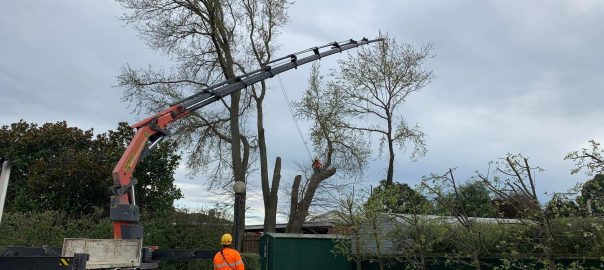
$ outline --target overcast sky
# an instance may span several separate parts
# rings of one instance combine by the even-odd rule
[[[405,153],[398,153],[394,175],[397,180],[416,185],[424,174],[445,172],[450,167],[457,168],[457,179],[467,179],[477,170],[485,172],[489,162],[510,153],[523,153],[546,171],[537,175],[539,192],[564,191],[587,177],[569,173],[573,163],[563,160],[564,154],[585,146],[588,139],[604,140],[604,128],[602,124],[604,92],[603,64],[604,60],[604,1],[522,1],[460,1],[445,0],[439,1],[343,1],[305,0],[294,3],[290,10],[290,21],[279,40],[283,45],[279,54],[283,55],[336,40],[377,36],[379,30],[387,32],[398,40],[420,46],[428,41],[433,44],[435,57],[426,62],[437,78],[422,91],[410,97],[402,112],[409,123],[418,123],[426,134],[428,154],[417,162],[410,162]],[[118,121],[134,122],[137,118],[120,99],[123,89],[114,86],[122,65],[169,69],[170,59],[150,49],[138,38],[135,30],[117,19],[123,12],[116,2],[104,0],[79,1],[75,0],[21,0],[0,2],[0,124],[5,125],[20,120],[40,123],[66,120],[71,125],[100,132],[115,128]],[[296,172],[296,162],[304,162],[308,158],[288,111],[277,82],[271,81],[272,91],[266,102],[266,124],[271,160],[276,156],[284,156],[284,178],[291,179]],[[210,207],[218,199],[205,191],[203,175],[188,179],[186,168],[180,168],[175,176],[186,197],[176,203],[180,206],[195,208]],[[291,100],[297,100],[306,86],[309,66],[280,76]],[[359,186],[374,185],[385,176],[386,163],[384,158],[375,158]],[[261,223],[262,211],[260,193],[252,191],[248,223]],[[337,56],[323,60],[322,67],[325,71],[334,66]]]

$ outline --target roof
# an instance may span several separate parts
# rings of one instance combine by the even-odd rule
[[[469,217],[467,218],[474,221],[481,223],[504,224],[517,224],[522,222],[518,219],[494,218],[470,217]],[[416,215],[422,218],[429,220],[438,220],[447,223],[459,223],[458,219],[454,216],[427,215]],[[411,214],[392,214],[396,221],[403,223],[414,216]]]
[[[336,223],[341,221],[342,220],[338,214],[338,210],[332,210],[309,218],[309,222],[321,222]]]
[[[265,235],[267,235],[273,238],[295,238],[316,239],[335,239],[340,238],[343,236],[331,234],[303,234],[283,233],[268,233]]]
[[[303,223],[303,227],[334,227],[334,224],[329,222],[316,222],[311,221]],[[245,226],[245,230],[261,230],[265,227],[264,226],[263,224],[260,224],[256,225],[247,225]],[[276,229],[284,229],[287,227],[287,223],[280,223],[275,225]]]

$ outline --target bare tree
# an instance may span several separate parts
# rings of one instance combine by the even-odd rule
[[[248,19],[250,29],[249,40],[251,54],[259,66],[272,60],[272,55],[275,48],[273,39],[278,33],[278,28],[286,23],[287,19],[286,6],[288,1],[280,0],[269,0],[263,1],[249,0],[245,0],[244,5]],[[264,223],[264,232],[275,232],[276,228],[276,220],[279,186],[281,178],[281,157],[276,157],[271,183],[269,182],[268,156],[264,125],[264,119],[263,102],[268,88],[265,81],[261,81],[259,87],[251,86],[251,95],[255,103],[256,111],[256,121],[258,148],[260,164],[260,174],[265,214]]]
[[[309,88],[305,91],[302,101],[295,104],[298,118],[311,121],[312,125],[310,133],[315,151],[320,159],[324,161],[321,168],[310,173],[306,173],[304,178],[300,175],[296,176],[293,183],[291,192],[290,213],[287,228],[288,232],[299,233],[306,218],[312,202],[318,189],[325,180],[335,175],[337,170],[341,175],[360,173],[366,162],[369,151],[359,131],[350,131],[338,128],[346,123],[345,105],[341,90],[331,87],[326,88],[322,86],[318,65],[314,63],[309,81]]]
[[[384,41],[375,47],[360,48],[357,55],[349,54],[345,60],[338,61],[340,70],[336,75],[336,79],[333,83],[334,87],[338,88],[347,102],[346,110],[358,117],[366,118],[363,124],[359,123],[342,125],[341,127],[367,132],[378,135],[381,141],[380,150],[386,143],[388,151],[388,166],[386,180],[387,185],[392,184],[394,175],[395,144],[402,150],[409,142],[414,144],[414,148],[411,154],[412,159],[425,155],[425,148],[424,135],[417,125],[411,127],[401,115],[400,109],[407,99],[413,93],[418,92],[433,79],[432,71],[425,70],[423,66],[426,59],[430,57],[431,45],[427,44],[416,50],[411,44],[398,44],[395,39],[384,35]]]
[[[127,66],[118,78],[121,86],[126,87],[124,100],[133,103],[138,110],[144,109],[153,112],[219,81],[236,79],[236,73],[243,72],[250,67],[269,60],[275,48],[273,41],[280,27],[287,21],[286,9],[288,4],[286,0],[249,0],[245,1],[191,0],[118,0],[128,12],[122,18],[127,22],[135,24],[141,36],[149,46],[167,54],[177,63],[171,73],[157,72],[150,70],[136,70]],[[246,181],[246,175],[249,171],[255,149],[253,135],[244,125],[247,116],[255,101],[258,133],[262,133],[262,139],[258,139],[261,157],[262,184],[266,203],[271,206],[276,199],[276,192],[266,188],[268,176],[261,105],[267,86],[263,83],[258,87],[252,85],[252,91],[234,93],[217,105],[175,123],[171,128],[188,153],[188,167],[194,170],[213,173],[211,188],[219,187],[226,191],[230,181]],[[245,220],[245,202],[239,210],[239,220]],[[278,176],[273,178],[273,189],[278,189],[278,180]]]
[[[535,173],[543,170],[538,167],[533,167],[529,164],[528,159],[520,154],[516,155],[509,155],[497,163],[494,170],[495,174],[492,180],[489,177],[481,175],[478,176],[495,195],[509,202],[512,207],[516,207],[521,218],[519,220],[523,225],[537,233],[537,240],[544,254],[543,261],[547,268],[552,270],[556,268],[556,263],[554,257],[554,235],[552,232],[552,217],[545,208],[528,208],[522,207],[524,204],[513,202],[518,198],[526,198],[533,202],[534,205],[540,205],[537,197]]]

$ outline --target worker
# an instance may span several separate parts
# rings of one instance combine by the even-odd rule
[[[232,236],[229,234],[224,234],[221,238],[222,249],[215,255],[214,260],[214,270],[244,270],[244,265],[240,253],[231,247],[232,241]]]
[[[312,164],[312,166],[314,173],[319,173],[321,171],[322,165],[320,161],[316,156]]]

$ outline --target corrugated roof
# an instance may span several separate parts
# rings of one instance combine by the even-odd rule
[[[330,234],[303,234],[283,233],[268,233],[265,235],[268,235],[274,238],[296,238],[317,239],[336,239],[344,237],[345,236]]]

